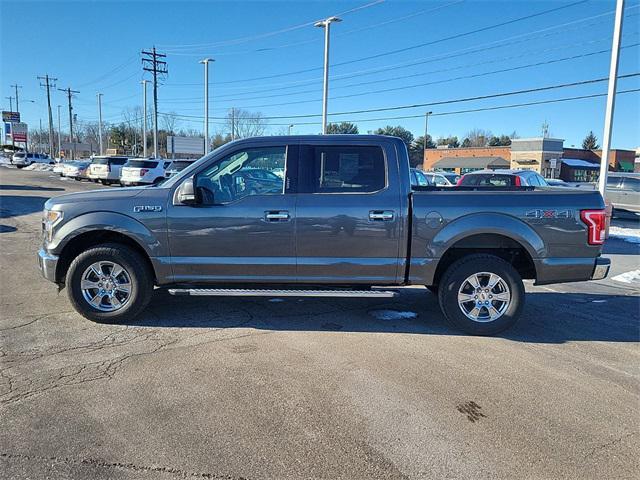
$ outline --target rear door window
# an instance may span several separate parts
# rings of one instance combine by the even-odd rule
[[[130,160],[127,165],[128,167],[139,168],[153,169],[154,168],[158,165],[158,162],[154,161],[136,160]]]
[[[314,146],[306,145],[300,148],[299,189],[300,193],[370,193],[385,189],[387,180],[386,162],[382,148],[377,146]]]

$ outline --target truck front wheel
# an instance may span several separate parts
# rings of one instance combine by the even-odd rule
[[[70,266],[66,278],[66,284],[69,298],[76,311],[89,320],[105,323],[118,323],[133,319],[143,311],[151,300],[153,289],[153,276],[145,261],[137,252],[125,245],[112,243],[94,247],[77,256]]]
[[[516,323],[521,313],[524,303],[524,285],[518,272],[507,262],[496,256],[484,254],[477,254],[463,257],[448,268],[439,283],[439,302],[446,319],[457,328],[473,335],[491,335],[504,331]]]

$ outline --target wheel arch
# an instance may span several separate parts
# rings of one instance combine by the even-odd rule
[[[492,254],[513,264],[516,269],[523,279],[535,279],[537,274],[534,259],[546,256],[546,245],[540,236],[528,225],[524,222],[511,216],[499,214],[477,214],[463,217],[452,222],[438,232],[431,244],[431,256],[439,259],[433,274],[432,284],[437,285],[442,275],[451,264],[464,256],[476,253]]]

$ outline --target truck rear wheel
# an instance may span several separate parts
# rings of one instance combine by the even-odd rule
[[[124,245],[111,243],[94,247],[77,256],[70,266],[66,278],[66,284],[69,298],[76,311],[89,320],[105,323],[118,323],[135,318],[146,308],[151,299],[153,288],[153,276],[143,258],[135,251]]]
[[[455,262],[447,269],[439,283],[439,302],[444,315],[453,326],[470,334],[477,335],[492,335],[503,331],[514,325],[520,316],[524,303],[524,285],[518,272],[507,262],[496,256],[484,254],[468,255]]]

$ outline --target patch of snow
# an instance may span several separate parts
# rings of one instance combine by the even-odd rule
[[[37,171],[53,171],[53,169],[54,165],[47,164],[43,163],[34,163],[22,169],[24,170]]]
[[[625,283],[640,284],[640,270],[634,270],[632,271],[626,272],[615,276],[610,279],[612,280]]]
[[[11,163],[11,159],[8,157],[1,155],[0,156],[0,165],[10,165]]]
[[[415,312],[406,311],[384,310],[375,310],[368,313],[374,317],[379,320],[399,320],[415,318],[418,316]]]
[[[621,239],[628,242],[640,244],[640,229],[626,228],[614,226],[610,226],[609,231],[609,236]]]

